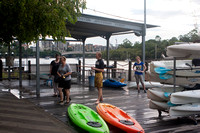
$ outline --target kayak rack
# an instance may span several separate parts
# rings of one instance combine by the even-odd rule
[[[171,58],[163,58],[166,59],[172,59],[173,58],[173,64],[174,62],[173,67],[173,83],[174,87],[173,85],[174,89],[174,92],[176,92],[176,69],[177,71],[176,66],[176,60],[179,59],[185,59],[185,57],[181,57],[177,58],[178,57],[173,57]],[[198,120],[200,120],[200,114],[193,114],[195,115],[191,115],[182,117],[177,117],[177,119],[186,118],[193,121],[196,126],[198,124]],[[158,112],[158,117],[161,117],[162,116],[162,112],[170,113],[168,112],[170,111],[164,110],[157,110]],[[188,65],[187,63],[186,65]]]

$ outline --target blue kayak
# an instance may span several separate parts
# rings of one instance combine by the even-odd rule
[[[118,81],[110,79],[108,79],[104,81],[103,84],[104,87],[109,87],[118,88],[126,86],[127,84],[122,83]]]

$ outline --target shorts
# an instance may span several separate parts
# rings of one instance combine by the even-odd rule
[[[104,87],[103,86],[103,77],[102,73],[95,73],[95,87],[100,88]]]
[[[58,87],[61,88],[66,89],[70,89],[71,87],[71,80],[65,80],[67,81],[64,80],[60,82],[59,81]]]
[[[144,80],[143,75],[141,75],[135,74],[136,83],[139,84],[139,82],[144,83]]]

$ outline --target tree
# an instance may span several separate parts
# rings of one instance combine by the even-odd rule
[[[34,40],[38,40],[38,39],[41,35],[44,39],[47,36],[51,36],[56,40],[61,40],[63,41],[66,36],[70,36],[69,32],[66,28],[65,23],[66,25],[66,19],[68,20],[67,21],[74,24],[77,20],[77,16],[81,14],[79,8],[85,6],[85,1],[83,0],[1,0],[0,3],[0,24],[1,22],[0,29],[0,41],[5,43],[9,43],[13,40],[16,39],[22,42],[30,42]]]
[[[16,38],[19,42],[19,64],[20,72],[19,83],[20,89],[22,86],[22,79],[21,74],[22,70],[21,68],[22,64],[21,61],[22,53],[21,44],[24,42],[28,43],[29,42],[38,40],[40,36],[44,39],[47,36],[52,36],[54,40],[59,40],[64,41],[65,37],[70,35],[69,30],[65,27],[66,21],[73,24],[77,21],[77,16],[79,16],[80,12],[79,8],[85,8],[85,0],[0,0],[0,42],[4,44],[10,44]]]
[[[133,47],[133,43],[127,39],[124,39],[122,44],[119,45],[119,48],[132,48]]]

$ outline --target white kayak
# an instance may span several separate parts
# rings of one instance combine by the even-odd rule
[[[191,78],[185,77],[176,77],[176,85],[188,86],[188,85],[192,87],[193,86],[194,86],[199,83],[200,83],[200,77],[189,77]],[[169,84],[173,85],[174,81],[173,82],[173,77],[168,79],[160,79],[159,74],[148,72],[147,71],[146,76],[148,81],[157,82],[159,82],[165,84]]]
[[[185,57],[196,58],[200,57],[200,43],[184,43],[186,44],[172,45],[167,47],[167,50],[166,54],[171,57]]]
[[[169,110],[169,106],[168,106],[167,102],[160,102],[152,100],[150,100],[149,103],[149,107],[150,109],[154,109],[162,111],[168,111]]]
[[[177,70],[176,72],[176,76],[183,77],[200,77],[200,69],[196,69],[194,70]],[[173,75],[174,72],[172,71],[168,71],[167,74],[169,74]]]
[[[163,91],[159,91],[151,89],[148,89],[147,92],[147,97],[152,100],[161,102],[164,101],[169,101],[169,97],[165,97],[164,94],[164,92]]]
[[[158,67],[163,67],[168,69],[172,69],[174,68],[173,65],[174,65],[173,60],[163,60],[161,61],[151,61],[150,66],[150,71],[151,73],[155,73],[154,69]],[[192,65],[192,60],[176,60],[176,68],[179,69],[190,69],[190,67],[186,65],[186,63]]]
[[[179,117],[188,116],[200,114],[200,103],[193,103],[191,104],[187,104],[179,106],[170,107],[169,114],[170,116],[175,117]]]
[[[178,92],[171,94],[171,95],[170,99],[171,103],[176,104],[185,104],[192,103],[196,103],[200,102],[200,90],[193,90],[189,91]]]
[[[147,97],[152,100],[156,101],[160,101],[160,102],[164,101],[168,101],[170,100],[170,96],[172,92],[173,94],[174,90],[171,86],[170,88],[156,88],[148,89],[147,93]],[[175,90],[176,92],[183,91],[184,89],[180,87],[177,87]]]
[[[157,87],[161,87],[164,85],[162,84],[158,82],[144,82],[145,87],[148,88]],[[137,86],[136,82],[131,82],[128,84],[129,88],[137,88]],[[141,83],[140,82],[139,85],[141,89],[142,87]],[[165,85],[167,87],[171,87],[171,85]]]

